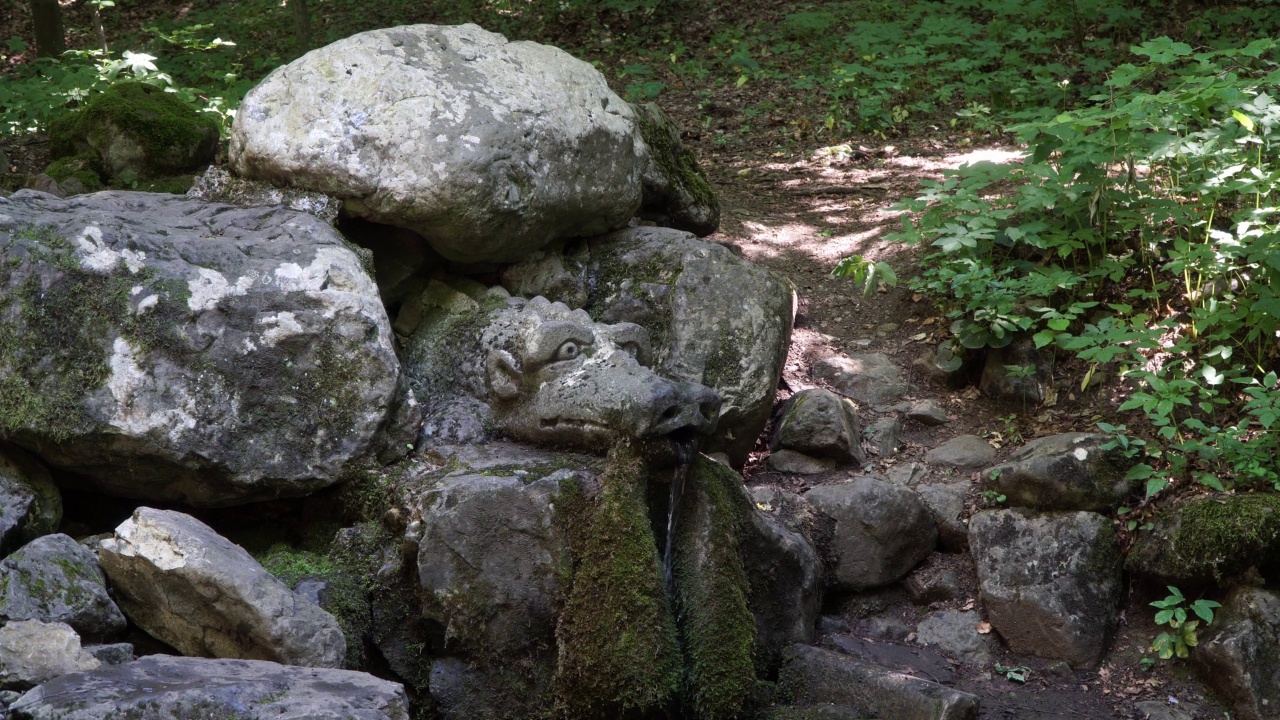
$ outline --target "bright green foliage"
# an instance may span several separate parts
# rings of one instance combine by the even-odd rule
[[[1030,334],[1038,347],[1057,346],[1096,366],[1109,364],[1140,385],[1120,410],[1142,410],[1155,428],[1164,447],[1152,448],[1156,463],[1137,466],[1152,495],[1177,478],[1190,478],[1214,489],[1276,486],[1280,439],[1271,429],[1280,419],[1280,394],[1277,389],[1275,338],[1280,325],[1280,223],[1271,196],[1279,175],[1273,145],[1280,144],[1280,106],[1271,97],[1280,78],[1274,40],[1260,40],[1238,49],[1197,53],[1188,45],[1161,37],[1133,49],[1145,62],[1119,66],[1090,106],[1069,113],[1029,113],[1013,129],[1030,148],[1021,162],[1003,165],[984,163],[965,167],[901,207],[921,213],[896,238],[926,245],[925,271],[914,287],[944,299],[960,345],[1001,347],[1019,333]]]
[[[1200,621],[1188,619],[1188,607],[1184,607],[1186,599],[1177,587],[1167,586],[1171,594],[1163,600],[1153,602],[1149,604],[1159,610],[1154,617],[1156,625],[1167,625],[1170,630],[1159,634],[1151,644],[1151,651],[1157,653],[1160,659],[1169,659],[1173,657],[1184,658],[1188,657],[1189,649],[1198,645],[1197,629]],[[1189,605],[1190,610],[1208,625],[1212,623],[1214,616],[1214,609],[1220,607],[1220,603],[1204,599],[1199,599]]]

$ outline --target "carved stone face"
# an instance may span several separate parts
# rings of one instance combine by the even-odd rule
[[[672,380],[658,376],[649,368],[650,344],[647,331],[632,323],[606,325],[594,322],[583,310],[570,311],[566,306],[537,297],[520,307],[500,311],[483,333],[482,345],[486,349],[485,382],[496,422],[508,434],[519,439],[600,448],[619,437],[648,438],[706,433],[714,429],[721,400],[713,390],[699,384]]]

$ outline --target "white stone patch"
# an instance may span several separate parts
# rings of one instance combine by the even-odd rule
[[[111,374],[106,384],[116,403],[115,411],[108,424],[134,436],[141,436],[154,429],[160,428],[167,429],[169,439],[176,442],[185,431],[196,428],[196,420],[190,413],[194,408],[194,403],[181,386],[171,385],[165,388],[167,393],[180,397],[183,401],[167,409],[158,411],[147,403],[153,393],[155,380],[138,366],[136,356],[137,350],[122,338],[116,338],[113,347],[113,354],[109,362]]]
[[[135,274],[141,271],[145,265],[146,256],[144,252],[125,249],[120,254],[130,272]]]
[[[82,269],[100,273],[106,273],[115,269],[121,261],[121,254],[108,247],[103,239],[103,233],[97,225],[88,225],[75,240],[76,246],[81,252],[80,265]]]
[[[234,285],[228,282],[225,276],[218,271],[207,268],[197,268],[198,277],[188,281],[189,296],[188,303],[190,309],[196,312],[201,312],[215,308],[222,298],[233,295],[238,296],[246,294],[254,282],[254,278],[247,276],[238,278]]]
[[[151,295],[139,302],[137,306],[136,313],[140,315],[155,307],[158,303],[159,299],[159,295]]]
[[[269,347],[274,347],[282,340],[296,335],[305,334],[306,330],[297,320],[294,313],[285,311],[262,317],[257,320],[258,324],[267,327],[262,333],[262,341]]]
[[[1084,448],[1076,448],[1072,453],[1075,458],[1080,461],[1086,460],[1088,456],[1088,451]]]
[[[182,549],[175,544],[169,534],[149,525],[144,525],[131,518],[117,528],[115,537],[102,540],[101,547],[103,551],[126,557],[142,557],[161,570],[173,570],[187,565],[187,558]]]

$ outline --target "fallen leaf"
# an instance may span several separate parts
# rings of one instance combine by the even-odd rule
[[[988,634],[992,631],[992,627],[990,623],[985,621],[977,624],[976,628],[978,633],[983,635]]]

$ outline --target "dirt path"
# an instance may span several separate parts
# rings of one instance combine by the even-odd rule
[[[1069,368],[1057,368],[1053,382],[1062,390],[1052,408],[993,402],[973,388],[947,389],[910,372],[911,361],[947,337],[947,324],[932,303],[904,286],[916,272],[919,250],[884,238],[901,228],[901,215],[889,208],[919,191],[921,180],[941,178],[943,171],[977,160],[1008,161],[1018,150],[1009,146],[971,147],[963,137],[902,147],[852,148],[853,152],[777,158],[773,153],[734,155],[700,147],[704,166],[719,191],[723,210],[722,229],[709,239],[738,248],[744,256],[792,280],[799,296],[799,312],[779,398],[818,383],[808,375],[813,363],[833,354],[886,353],[908,372],[911,399],[935,398],[947,409],[952,421],[935,429],[908,422],[903,429],[901,453],[889,458],[871,456],[869,470],[841,471],[824,476],[796,476],[773,472],[763,462],[765,448],[759,445],[747,469],[747,482],[802,490],[816,483],[839,482],[859,472],[882,472],[919,459],[924,452],[959,434],[979,434],[998,448],[1001,459],[1025,440],[1055,432],[1090,431],[1110,406],[1100,397],[1075,397]],[[1139,665],[1147,645],[1157,633],[1148,603],[1163,596],[1164,587],[1131,586],[1129,603],[1109,659],[1097,671],[1075,672],[1063,664],[998,652],[999,664],[1032,668],[1024,685],[997,674],[994,669],[962,666],[907,638],[876,639],[888,616],[911,628],[931,611],[978,609],[976,573],[969,555],[937,553],[918,573],[957,572],[965,592],[958,599],[915,608],[898,590],[835,599],[826,609],[872,657],[887,665],[928,677],[942,673],[951,685],[981,696],[983,719],[1054,720],[1148,718],[1137,704],[1151,701],[1188,714],[1168,717],[1225,718],[1182,664],[1163,664],[1148,672]],[[852,254],[891,263],[902,283],[865,298],[852,280],[829,275],[840,258]],[[976,473],[967,506],[970,513],[982,509]],[[864,409],[864,423],[876,416]]]

